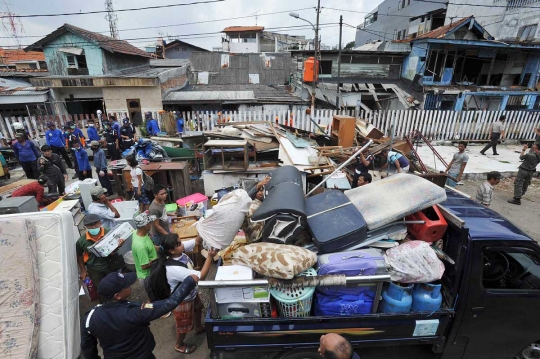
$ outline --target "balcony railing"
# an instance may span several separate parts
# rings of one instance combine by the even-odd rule
[[[540,0],[508,0],[507,3],[506,10],[509,10],[524,7],[530,5],[534,3],[540,3]]]

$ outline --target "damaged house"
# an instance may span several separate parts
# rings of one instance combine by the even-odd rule
[[[404,61],[402,71],[402,78],[409,82],[412,88],[423,93],[422,108],[426,110],[515,110],[540,109],[540,93],[537,88],[540,60],[540,44],[529,41],[496,41],[472,16],[411,38],[397,41],[411,44],[411,51]]]

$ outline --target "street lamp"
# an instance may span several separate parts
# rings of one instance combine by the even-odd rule
[[[300,17],[298,13],[292,12],[289,13],[289,16],[306,22],[310,24],[315,32],[314,45],[314,63],[312,89],[311,114],[312,119],[314,115],[316,98],[317,78],[318,70],[317,72],[318,63],[317,59],[318,45],[318,30],[319,18],[320,4],[320,0],[319,0],[317,10],[317,27],[312,23],[306,19]]]

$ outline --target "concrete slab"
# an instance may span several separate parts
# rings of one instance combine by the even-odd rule
[[[469,156],[469,161],[464,172],[463,180],[483,179],[486,173],[493,171],[498,171],[502,173],[504,177],[508,177],[515,176],[521,163],[519,157],[522,147],[518,145],[499,145],[497,149],[499,156],[492,155],[491,149],[487,151],[485,156],[479,153],[484,147],[477,145],[470,145],[466,148],[466,152]],[[423,144],[417,150],[420,157],[426,166],[437,171],[443,171],[446,169],[427,145]],[[454,155],[457,151],[457,146],[434,146],[438,153],[449,163]]]

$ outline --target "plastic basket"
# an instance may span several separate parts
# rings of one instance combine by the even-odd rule
[[[315,287],[302,287],[298,288],[283,288],[271,289],[271,294],[277,301],[279,305],[279,312],[282,317],[305,317],[310,316],[312,304],[312,300],[315,289]],[[308,269],[297,276],[316,276],[317,272],[312,268]]]

